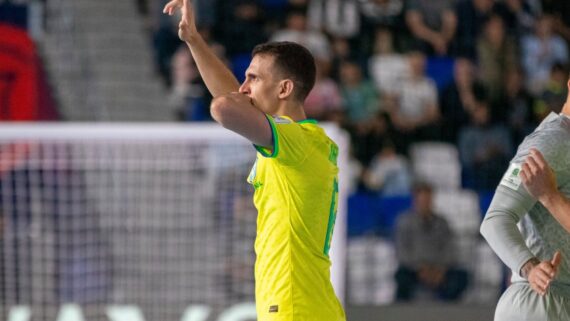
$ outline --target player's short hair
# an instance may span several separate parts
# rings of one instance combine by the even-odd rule
[[[252,56],[261,55],[269,55],[273,57],[276,68],[280,71],[284,78],[290,78],[293,82],[295,86],[294,95],[297,99],[303,102],[314,86],[316,79],[316,68],[315,59],[308,49],[294,42],[270,42],[258,45],[253,49]]]

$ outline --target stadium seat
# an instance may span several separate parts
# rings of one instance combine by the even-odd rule
[[[437,189],[456,189],[460,187],[461,181],[461,167],[456,146],[448,143],[438,142],[424,142],[413,144],[410,149],[410,156],[414,172],[417,178],[430,184]]]
[[[364,193],[358,193],[348,197],[348,211],[347,224],[348,236],[351,237],[360,236],[366,234],[373,233],[378,223],[377,214],[377,197],[373,195]]]
[[[381,235],[389,237],[393,237],[393,231],[394,231],[398,216],[407,210],[411,208],[412,204],[412,199],[411,195],[406,195],[402,196],[381,197],[379,200],[379,212],[380,216],[379,221],[379,225],[378,229]]]
[[[475,247],[479,238],[479,227],[481,218],[478,195],[474,192],[469,190],[440,190],[435,193],[433,206],[435,211],[444,217],[448,222],[456,237],[457,245],[457,251],[459,255],[458,261],[462,266],[467,267],[473,266],[475,257]]]
[[[451,228],[460,233],[469,232],[475,232],[478,230],[481,218],[478,195],[474,192],[469,190],[447,190],[445,191],[436,191],[434,197],[434,210],[445,217],[451,226]]]
[[[411,207],[411,195],[387,197],[382,197],[366,193],[358,193],[349,197],[348,202],[348,237],[355,237],[370,234],[374,234],[390,238],[392,236],[398,215]]]
[[[398,263],[394,246],[392,242],[383,238],[371,236],[353,238],[348,242],[347,257],[348,275],[347,275],[349,287],[348,291],[349,301],[355,304],[387,304],[393,302],[396,286],[394,276]]]
[[[435,83],[440,94],[453,80],[454,66],[455,60],[451,58],[447,57],[431,57],[427,59],[426,69],[426,73],[428,77],[432,79]]]
[[[245,76],[245,72],[247,69],[251,61],[251,56],[248,52],[247,54],[238,54],[232,57],[231,60],[232,71],[240,83],[244,82]]]

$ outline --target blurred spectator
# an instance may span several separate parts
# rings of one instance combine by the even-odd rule
[[[168,99],[168,104],[180,120],[192,120],[197,121],[210,119],[209,112],[209,108],[211,97],[199,74],[189,50],[185,47],[180,47],[172,59],[172,82],[171,93]]]
[[[397,284],[396,300],[407,301],[414,299],[417,290],[421,288],[436,295],[439,299],[449,301],[458,300],[468,284],[468,276],[466,271],[455,267],[456,263],[457,250],[455,247],[454,236],[447,221],[438,214],[433,212],[432,205],[432,187],[423,183],[416,183],[413,189],[413,208],[399,217],[396,226],[396,251],[398,256],[399,264],[395,277]]]
[[[368,169],[365,171],[363,179],[367,189],[377,192],[385,196],[408,195],[411,189],[411,183],[412,177],[407,159],[401,155],[397,154],[394,144],[389,140],[385,140],[382,144],[381,150],[375,156],[370,163]]]
[[[393,45],[393,34],[388,28],[378,28],[375,35],[374,50],[374,55],[369,58],[369,72],[376,85],[376,88],[383,93],[393,95],[398,92],[405,78],[409,77],[409,65],[405,56],[395,52]]]
[[[460,157],[464,173],[464,186],[483,191],[495,189],[504,171],[504,164],[508,162],[513,152],[513,147],[510,135],[506,127],[498,124],[494,125],[491,122],[491,117],[489,104],[487,99],[484,95],[481,97],[476,95],[476,101],[473,109],[470,113],[471,121],[470,125],[462,128],[459,134],[458,144]]]
[[[343,107],[340,90],[336,82],[330,78],[330,63],[320,60],[316,60],[317,72],[315,85],[305,101],[304,108],[306,115],[309,118],[320,120],[330,120],[333,113],[341,112]]]
[[[162,76],[167,86],[171,86],[170,62],[173,55],[182,43],[178,37],[178,25],[174,16],[171,16],[162,14],[162,7],[154,9],[160,12],[160,16],[156,18],[156,25],[153,34],[153,42],[155,61],[159,74]],[[165,0],[161,2],[167,3]]]
[[[484,83],[488,93],[493,112],[492,114],[493,120],[497,120],[504,121],[506,117],[506,109],[499,103],[505,89],[504,82],[504,75],[511,70],[515,69],[518,63],[517,49],[513,40],[507,37],[503,20],[499,15],[491,15],[487,21],[477,43],[478,63],[478,67],[481,81]]]
[[[553,18],[553,27],[554,31],[560,35],[570,44],[570,4],[568,1],[552,0],[542,0],[543,12],[552,16]]]
[[[253,0],[237,0],[239,1],[222,2],[223,23],[218,25],[219,31],[218,38],[226,45],[227,51],[229,56],[245,53],[249,54],[254,47],[258,44],[265,42],[267,38],[265,34],[265,19],[259,5]]]
[[[476,91],[484,91],[483,86],[475,77],[475,68],[473,64],[469,59],[463,58],[459,58],[455,60],[454,69],[454,82],[444,89],[441,99],[441,111],[443,119],[443,138],[453,143],[457,142],[458,133],[461,128],[469,123],[469,113],[474,108]]]
[[[456,31],[457,23],[457,18],[454,10],[455,0],[408,0],[405,17],[407,25],[422,51],[428,55],[447,55]]]
[[[521,53],[523,66],[527,77],[527,88],[533,94],[539,94],[545,87],[549,80],[549,77],[552,66],[556,63],[566,64],[568,61],[568,51],[567,44],[560,36],[553,34],[552,27],[552,16],[544,15],[537,19],[534,33],[522,39],[522,51]]]
[[[379,94],[376,90],[372,82],[365,78],[360,65],[352,61],[344,61],[340,67],[340,80],[341,92],[348,119],[351,122],[364,124],[370,120],[380,109],[380,99]]]
[[[332,38],[332,54],[331,71],[331,75],[334,80],[338,82],[340,77],[340,66],[344,61],[352,59],[352,50],[349,41],[345,38],[337,37]]]
[[[549,79],[543,91],[538,96],[534,106],[534,114],[536,122],[540,122],[551,112],[560,113],[561,109],[565,102],[568,90],[567,86],[568,68],[564,65],[557,63],[552,66]]]
[[[357,35],[360,29],[360,15],[357,0],[313,0],[309,3],[308,14],[309,25],[311,29],[318,30],[322,30],[335,37],[351,38]]]
[[[367,56],[372,54],[373,49],[372,45],[375,36],[374,31],[379,27],[384,27],[399,35],[394,40],[398,41],[396,47],[401,47],[405,46],[406,39],[405,28],[403,21],[403,16],[404,0],[358,0],[360,4],[360,9],[362,17],[362,26],[360,31],[359,40],[355,49],[361,52]]]
[[[381,151],[386,142],[393,142],[394,133],[388,115],[384,112],[379,112],[371,117],[367,122],[363,122],[357,123],[347,122],[344,127],[349,133],[351,137],[351,142],[352,154],[360,163],[363,167],[368,167],[373,158]]]
[[[508,111],[507,120],[507,124],[512,133],[514,145],[518,145],[522,140],[525,137],[532,132],[538,123],[533,121],[532,109],[533,105],[533,97],[529,94],[524,85],[524,75],[522,69],[519,67],[508,72],[504,75],[505,83],[505,90],[502,102]]]
[[[404,0],[359,0],[361,12],[368,26],[383,26],[388,27],[395,31],[400,29],[398,24],[401,24],[401,17],[403,12],[404,4]]]
[[[538,11],[529,4],[529,2],[524,0],[504,0],[496,3],[495,12],[500,15],[504,21],[507,34],[512,35],[517,42],[523,35],[533,31],[535,21]]]
[[[457,19],[460,23],[457,24],[456,41],[456,56],[465,57],[474,60],[476,56],[476,46],[477,40],[485,22],[493,11],[495,0],[459,0],[456,11]]]
[[[398,93],[397,102],[389,110],[391,118],[395,128],[402,137],[401,144],[402,152],[406,152],[408,146],[412,141],[431,140],[438,140],[441,135],[439,123],[440,116],[438,102],[438,96],[437,89],[434,82],[426,76],[425,72],[426,64],[426,56],[421,52],[415,51],[408,54],[408,60],[410,71],[410,76],[404,80]]]
[[[277,31],[271,36],[271,41],[289,41],[298,43],[308,48],[315,57],[315,58],[327,61],[331,60],[331,51],[329,42],[325,35],[319,31],[315,30],[309,30],[307,26],[307,19],[306,15],[303,11],[293,10],[287,16],[285,28]]]

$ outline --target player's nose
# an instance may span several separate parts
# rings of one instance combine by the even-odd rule
[[[240,86],[239,91],[242,94],[249,95],[250,93],[250,89],[246,82],[245,82]]]

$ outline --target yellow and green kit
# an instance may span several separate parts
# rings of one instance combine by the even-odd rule
[[[338,147],[313,120],[295,122],[287,117],[277,117],[267,116],[273,135],[273,147],[255,147],[259,153],[247,181],[255,187],[254,203],[258,211],[257,234],[255,243],[256,261],[255,268],[256,292],[256,306],[259,321],[342,321],[346,319],[343,309],[333,289],[330,279],[330,265],[329,252],[336,215],[338,200],[338,169],[337,165]]]

